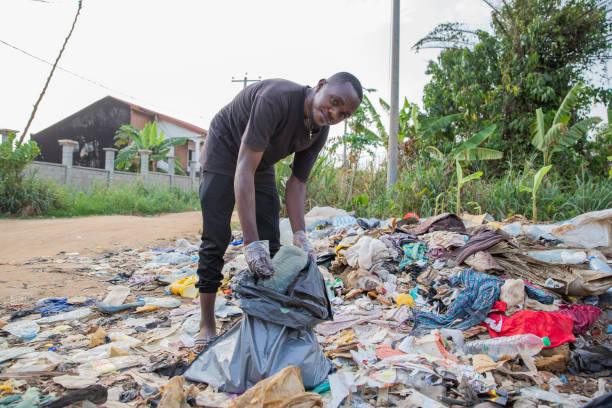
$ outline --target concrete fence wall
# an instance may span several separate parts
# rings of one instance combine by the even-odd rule
[[[77,143],[70,140],[59,140],[63,150],[62,158],[64,163],[60,164],[35,161],[26,168],[26,174],[33,174],[36,178],[49,179],[61,184],[72,185],[81,190],[88,190],[95,186],[102,186],[107,187],[141,182],[148,185],[158,185],[175,186],[185,190],[197,189],[200,181],[195,176],[195,171],[191,171],[191,176],[183,176],[172,174],[175,167],[170,167],[170,173],[148,172],[148,158],[151,151],[140,151],[143,172],[139,173],[123,172],[114,170],[114,155],[117,150],[112,148],[103,149],[106,151],[105,169],[72,166],[72,150]],[[190,163],[191,169],[195,169],[196,162]]]

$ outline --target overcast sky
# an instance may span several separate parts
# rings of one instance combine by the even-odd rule
[[[253,78],[283,78],[310,85],[338,71],[349,71],[356,75],[365,87],[378,89],[380,96],[389,100],[389,80],[391,0],[263,0],[253,1],[231,0],[217,1],[185,0],[85,0],[75,31],[58,65],[88,80],[82,79],[61,70],[56,71],[31,128],[35,133],[109,94],[207,128],[214,114],[242,88],[242,84],[231,82],[232,77],[243,78],[246,71]],[[436,57],[438,50],[415,52],[410,47],[438,23],[461,20],[476,28],[489,29],[489,9],[481,0],[447,0],[405,1],[401,1],[401,27],[400,96],[419,103],[427,77],[424,73],[428,60]],[[0,39],[37,57],[53,62],[70,27],[77,4],[77,0],[1,0],[0,5]],[[0,42],[0,128],[23,129],[51,67]]]

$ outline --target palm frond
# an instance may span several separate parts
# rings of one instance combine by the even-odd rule
[[[553,120],[553,126],[559,123],[563,123],[567,124],[567,121],[571,113],[577,102],[579,97],[582,90],[582,84],[580,83],[575,84],[565,97],[558,109]]]
[[[549,146],[557,144],[563,134],[567,129],[566,123],[561,122],[552,125],[548,130],[545,135],[543,139],[543,143],[541,148],[537,148],[542,151],[543,151],[549,148]]]
[[[542,109],[538,108],[536,111],[535,127],[534,129],[532,143],[537,149],[541,150],[544,145],[544,137],[546,133],[545,126],[544,117]]]
[[[471,149],[462,151],[457,154],[456,159],[463,161],[482,160],[497,160],[503,158],[503,152],[493,149],[478,147],[476,147]]]
[[[570,146],[578,140],[586,136],[587,133],[596,125],[602,121],[599,117],[591,117],[580,121],[574,124],[568,131],[561,135],[559,140],[559,144],[566,146]]]
[[[422,138],[430,137],[442,130],[454,122],[462,118],[464,114],[453,114],[438,118],[427,124],[426,128],[421,135]]]
[[[479,132],[464,142],[457,148],[455,157],[458,157],[464,153],[464,152],[468,151],[477,147],[481,144],[493,133],[496,128],[496,125],[490,125]]]

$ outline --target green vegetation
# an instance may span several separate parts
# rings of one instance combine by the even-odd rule
[[[426,157],[413,161],[399,170],[398,184],[392,192],[386,192],[386,169],[371,167],[355,171],[334,166],[329,153],[319,158],[309,179],[306,204],[307,210],[315,206],[333,206],[355,212],[356,216],[385,218],[398,217],[408,212],[415,212],[423,217],[445,212],[454,212],[456,205],[456,188],[453,182],[454,162],[448,163]],[[560,221],[586,212],[609,208],[612,202],[612,180],[608,179],[606,174],[601,177],[591,177],[582,172],[569,179],[565,179],[558,173],[550,172],[540,185],[537,192],[538,202],[538,219],[544,221]],[[533,162],[527,162],[520,168],[516,168],[509,161],[508,168],[501,177],[493,178],[483,177],[463,186],[462,195],[473,205],[492,215],[498,221],[516,214],[532,214],[534,202],[531,196],[521,191],[521,186],[529,185],[533,180],[536,169]],[[290,174],[289,161],[277,163],[277,186],[282,198],[284,195],[284,185]],[[474,162],[475,171],[482,171],[483,162]],[[284,206],[282,212],[286,216]]]
[[[13,149],[15,134],[10,134],[7,141],[0,144],[0,214],[16,214],[35,215],[42,214],[50,208],[60,205],[59,189],[54,185],[35,179],[33,175],[29,176],[24,175],[24,170],[28,164],[32,162],[40,151],[36,143],[32,141],[20,144]]]
[[[132,185],[125,185],[109,188],[103,186],[93,187],[87,191],[81,191],[71,188],[65,189],[62,193],[62,206],[50,209],[43,215],[48,216],[66,217],[94,215],[126,214],[137,215],[150,215],[173,212],[191,211],[200,210],[199,198],[196,191],[183,191],[177,187],[149,186],[139,183]]]
[[[499,131],[490,138],[488,147],[504,151],[505,155],[521,162],[530,156],[531,125],[534,121],[537,108],[550,113],[559,106],[572,87],[579,83],[584,84],[584,90],[574,103],[571,125],[586,118],[591,103],[600,102],[610,107],[612,92],[607,85],[607,71],[603,68],[612,55],[612,26],[609,19],[609,2],[597,0],[510,0],[502,2],[484,1],[491,9],[491,32],[471,29],[460,22],[440,24],[413,46],[417,50],[424,48],[441,48],[442,52],[435,61],[430,62],[426,72],[432,78],[424,89],[423,108],[430,118],[457,113],[463,116],[462,120],[427,144],[440,146],[444,152],[446,144],[454,145],[456,135],[467,135],[493,123],[498,124]],[[602,159],[592,160],[593,151],[584,137],[559,157],[570,175],[585,159],[588,167],[601,165]]]
[[[525,186],[521,186],[520,190],[530,192],[532,193],[533,221],[537,223],[537,192],[540,186],[543,179],[548,172],[552,168],[552,164],[539,169],[536,173],[533,180],[533,184],[531,187]]]
[[[129,125],[124,125],[115,133],[115,144],[118,148],[124,145],[128,146],[119,151],[115,163],[116,169],[126,171],[139,171],[140,167],[139,150],[149,150],[152,152],[150,156],[150,170],[157,171],[157,163],[160,161],[166,161],[171,148],[169,147],[186,144],[187,138],[170,138],[164,139],[164,131],[158,132],[157,123],[147,123],[143,129],[139,129]],[[175,159],[175,174],[185,175],[180,165],[180,160]]]

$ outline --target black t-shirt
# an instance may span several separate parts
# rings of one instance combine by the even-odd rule
[[[326,142],[330,126],[313,129],[312,138],[304,123],[304,104],[308,87],[281,79],[268,79],[253,84],[244,89],[227,105],[218,112],[212,120],[200,160],[203,170],[226,175],[234,176],[239,149],[242,141],[255,151],[264,152],[257,173],[274,173],[273,164],[295,152],[292,169],[294,174],[299,180],[306,182],[318,154]]]

